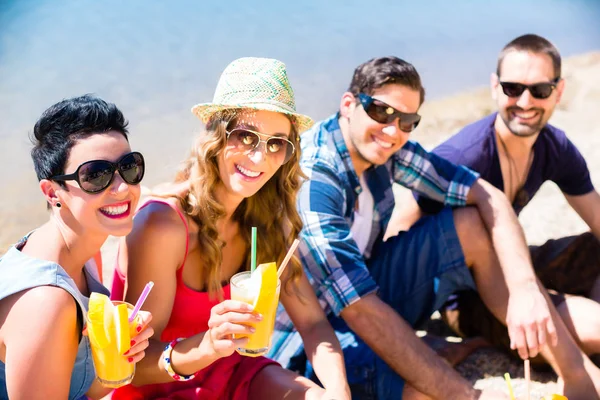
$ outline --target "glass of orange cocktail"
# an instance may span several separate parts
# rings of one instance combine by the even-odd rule
[[[237,352],[243,355],[256,357],[266,354],[269,349],[274,326],[280,291],[280,282],[277,275],[276,263],[260,264],[254,272],[241,272],[235,275],[231,279],[231,299],[247,303],[253,306],[255,312],[262,315],[262,320],[256,323],[250,323],[255,328],[255,332],[247,336],[249,339],[248,343],[242,348],[238,348]],[[245,335],[236,335],[236,337],[245,337]]]
[[[104,386],[112,388],[118,388],[131,382],[135,372],[135,364],[129,362],[124,353],[128,351],[131,344],[130,339],[137,334],[136,330],[139,324],[137,316],[131,324],[128,319],[132,312],[134,307],[129,303],[117,301],[111,301],[104,295],[93,293],[90,299],[90,305],[87,317],[87,330],[90,342],[97,380]]]

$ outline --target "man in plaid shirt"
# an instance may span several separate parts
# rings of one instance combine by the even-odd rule
[[[512,344],[524,359],[542,353],[561,374],[570,400],[596,392],[592,381],[600,382],[600,373],[579,350],[536,280],[522,230],[504,194],[480,178],[474,171],[453,164],[426,151],[418,144],[408,140],[410,132],[418,125],[420,117],[417,113],[424,99],[424,91],[418,73],[412,65],[394,56],[369,60],[356,69],[349,89],[341,98],[340,111],[303,134],[301,166],[308,179],[302,186],[298,200],[298,208],[304,224],[299,251],[306,272],[341,342],[354,398],[400,399],[406,380],[415,389],[436,399],[507,398],[502,394],[476,390],[417,337],[413,330],[442,305],[451,293],[466,288],[477,288],[488,308],[508,326]],[[383,237],[394,206],[393,181],[447,205],[442,212],[422,219],[408,230],[384,241]],[[270,356],[289,368],[303,370],[302,343],[285,312],[280,308]]]

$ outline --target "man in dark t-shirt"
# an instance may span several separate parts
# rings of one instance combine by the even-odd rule
[[[600,353],[600,331],[589,327],[595,323],[597,304],[589,300],[600,301],[600,241],[600,197],[594,188],[586,162],[579,151],[561,130],[547,123],[563,93],[565,83],[561,78],[561,60],[557,49],[547,40],[536,35],[524,35],[510,42],[500,54],[497,71],[491,78],[492,94],[499,111],[469,125],[432,151],[455,164],[462,164],[480,173],[481,177],[504,192],[513,205],[515,211],[518,215],[546,181],[552,181],[559,187],[570,205],[588,225],[591,231],[583,234],[549,241],[543,246],[531,246],[531,253],[536,274],[549,291],[560,313],[588,353]],[[460,292],[444,313],[447,321],[456,331],[465,336],[483,335],[494,344],[510,346],[506,329],[486,310],[476,292]],[[421,197],[415,196],[423,213],[434,213],[442,209],[442,205]]]
[[[580,152],[561,130],[549,124],[545,125],[537,135],[532,146],[528,146],[525,157],[527,159],[524,170],[515,170],[513,166],[516,161],[507,145],[511,139],[500,139],[495,126],[499,123],[503,124],[501,114],[495,113],[465,127],[432,151],[438,155],[457,164],[466,166],[480,173],[485,180],[504,191],[512,202],[515,211],[518,215],[537,192],[545,181],[553,181],[567,197],[580,196],[592,193],[594,189],[586,163]],[[529,144],[519,136],[515,136],[513,140],[522,142],[522,146]],[[508,155],[504,150],[501,140],[505,141],[508,151]],[[424,211],[431,211],[424,202],[420,202],[423,206]],[[509,176],[504,175],[505,169]],[[502,165],[506,160],[508,165]]]

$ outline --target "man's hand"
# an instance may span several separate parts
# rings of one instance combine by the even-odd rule
[[[513,210],[505,195],[500,191],[484,180],[478,179],[469,193],[469,201],[477,206],[482,220],[491,237],[509,294],[505,318],[511,342],[511,349],[517,349],[521,358],[526,359],[537,355],[548,339],[555,344],[557,340],[556,329],[552,320],[547,299],[541,292],[542,288],[538,283],[531,262],[523,231]],[[481,293],[483,298],[488,295],[486,304],[496,299],[490,299],[490,291]],[[500,319],[504,317],[497,308],[495,315]]]
[[[531,285],[530,287],[517,289],[510,292],[507,311],[506,320],[508,331],[511,341],[511,349],[517,350],[522,359],[532,358],[538,355],[541,348],[549,341],[555,347],[557,342],[557,335],[555,326],[553,321],[552,321],[548,304],[538,285]]]

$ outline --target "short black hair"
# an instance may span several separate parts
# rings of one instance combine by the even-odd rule
[[[552,60],[554,72],[554,79],[561,78],[561,57],[557,48],[548,40],[536,34],[526,34],[516,38],[507,44],[502,50],[499,55],[497,65],[497,75],[500,76],[502,63],[507,54],[513,51],[521,51],[530,52],[536,54],[541,54],[548,55]]]
[[[368,95],[372,95],[376,89],[388,84],[398,84],[403,85],[420,92],[420,104],[424,103],[425,95],[425,90],[423,86],[419,75],[415,67],[411,64],[397,57],[392,56],[384,57],[374,58],[360,65],[356,68],[351,82],[348,91],[356,97],[360,93],[364,93]]]
[[[54,176],[64,174],[64,169],[69,156],[70,150],[78,140],[91,135],[115,131],[119,132],[127,139],[128,132],[127,128],[128,122],[124,117],[122,113],[116,106],[90,94],[63,100],[45,110],[35,125],[31,140],[34,146],[31,153],[38,180],[50,179]]]

